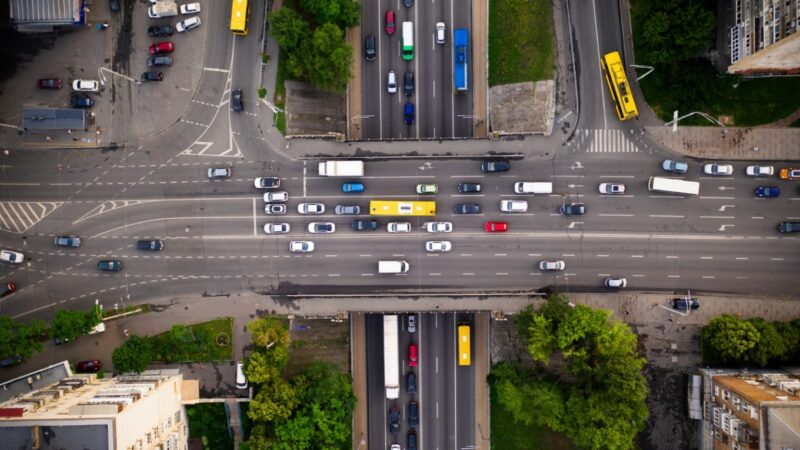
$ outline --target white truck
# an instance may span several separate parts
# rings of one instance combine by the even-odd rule
[[[347,161],[325,161],[319,163],[319,176],[336,176],[359,177],[364,176],[364,162],[359,160],[351,160]]]
[[[385,381],[386,397],[389,399],[397,399],[399,396],[399,357],[398,328],[398,315],[383,315],[384,341],[384,365],[385,373],[384,377]]]
[[[148,16],[151,18],[159,18],[176,16],[178,13],[178,7],[176,3],[172,1],[157,1],[150,6],[148,10]]]

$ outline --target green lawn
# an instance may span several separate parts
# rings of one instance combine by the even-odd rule
[[[511,414],[499,405],[494,387],[491,387],[491,402],[490,406],[491,422],[491,450],[549,450],[553,449],[568,450],[576,449],[571,441],[563,435],[554,432],[545,427],[530,426],[515,422]]]
[[[493,86],[521,82],[554,79],[556,65],[551,2],[546,0],[503,0],[490,2],[489,9],[489,87]]]
[[[287,76],[286,67],[282,57],[278,57],[278,66],[276,72],[276,82],[274,90],[273,103],[277,108],[284,110],[285,106],[285,88],[284,83]],[[286,130],[285,113],[283,112],[273,113],[273,119],[277,129],[284,135],[286,135]]]
[[[187,333],[175,333],[176,327],[165,333],[148,338],[152,344],[154,360],[160,362],[199,362],[224,361],[232,359],[232,318],[228,317],[186,326]],[[225,336],[224,345],[220,345],[218,340],[220,336]]]

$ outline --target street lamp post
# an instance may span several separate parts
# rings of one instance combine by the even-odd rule
[[[106,78],[103,72],[108,72],[112,74],[128,80],[138,85],[142,85],[141,81],[136,79],[112,70],[102,66],[98,68],[98,76],[100,80],[101,85],[105,86]]]

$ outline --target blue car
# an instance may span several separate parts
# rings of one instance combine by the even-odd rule
[[[765,198],[780,197],[781,191],[779,187],[761,186],[756,188],[755,193],[757,197]]]
[[[354,182],[347,182],[342,185],[342,191],[345,193],[359,193],[364,192],[365,188],[364,183]]]
[[[414,120],[414,104],[409,102],[405,104],[404,109],[404,120],[406,124],[413,124]]]
[[[668,172],[680,173],[682,174],[688,171],[688,163],[672,160],[664,160],[662,163],[662,169]]]

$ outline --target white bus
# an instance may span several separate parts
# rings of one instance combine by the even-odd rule
[[[407,61],[413,60],[414,54],[413,23],[408,21],[402,23],[402,58]]]
[[[699,195],[699,182],[681,180],[679,179],[663,177],[650,177],[648,184],[648,189],[652,191],[683,195]]]

